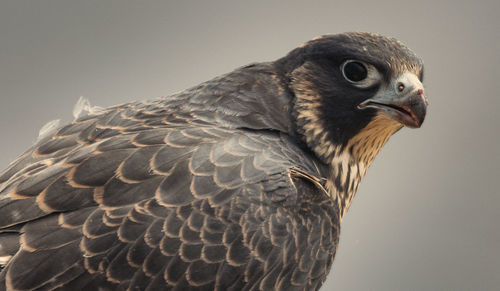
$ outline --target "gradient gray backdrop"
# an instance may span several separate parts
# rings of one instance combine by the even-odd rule
[[[94,105],[108,106],[129,101],[168,95],[254,61],[274,60],[313,36],[348,31],[372,31],[399,38],[423,58],[425,65],[425,84],[430,103],[428,118],[420,130],[403,129],[392,138],[375,161],[361,185],[352,207],[344,220],[340,244],[333,268],[324,290],[500,290],[500,197],[497,189],[500,179],[499,127],[500,93],[499,59],[500,43],[499,1],[389,1],[183,1],[73,1],[16,1],[0,0],[0,167],[4,167],[35,140],[39,128],[52,119],[70,120],[72,108],[79,96],[88,97]]]

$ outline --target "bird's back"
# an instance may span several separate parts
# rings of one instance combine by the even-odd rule
[[[297,290],[320,288],[333,259],[338,238],[339,223],[337,206],[324,190],[321,179],[324,169],[283,130],[288,126],[274,115],[268,118],[246,112],[244,106],[257,106],[250,96],[247,103],[233,102],[224,87],[211,88],[209,83],[164,99],[120,105],[81,117],[70,124],[42,136],[33,147],[10,165],[0,176],[0,256],[9,261],[0,274],[0,289],[28,290],[61,288],[75,290],[101,287],[107,289],[158,290],[173,288],[180,290],[190,287],[201,289],[238,290],[264,289]],[[248,67],[214,82],[234,87],[239,81],[242,86],[266,87],[256,76],[250,85],[241,81]],[[211,110],[210,103],[222,105]],[[244,120],[242,125],[232,120]]]

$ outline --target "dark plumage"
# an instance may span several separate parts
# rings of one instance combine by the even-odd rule
[[[348,33],[316,38],[275,62],[251,64],[167,98],[125,104],[88,113],[61,127],[45,133],[34,145],[0,174],[0,257],[4,264],[0,276],[0,290],[95,290],[99,287],[114,290],[188,290],[318,290],[330,270],[338,243],[341,218],[347,209],[361,179],[372,160],[389,137],[403,126],[420,127],[425,115],[426,102],[421,83],[422,63],[414,54],[396,40],[369,33]]]

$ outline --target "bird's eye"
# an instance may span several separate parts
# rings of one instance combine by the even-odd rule
[[[368,72],[365,66],[361,63],[357,61],[349,61],[345,63],[344,64],[342,70],[343,74],[346,79],[347,80],[354,83],[362,81],[363,80],[367,78]]]
[[[342,64],[340,68],[344,78],[355,86],[361,88],[367,88],[372,86],[378,83],[382,80],[382,76],[378,70],[372,65],[361,61],[353,60],[347,60]]]

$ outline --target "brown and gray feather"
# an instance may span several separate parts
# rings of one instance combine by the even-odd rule
[[[4,258],[0,275],[0,290],[317,290],[323,284],[333,261],[338,243],[341,216],[346,203],[330,184],[336,183],[331,170],[343,167],[325,163],[322,154],[331,151],[325,137],[314,135],[322,132],[324,124],[318,118],[308,104],[322,101],[313,95],[307,100],[293,93],[287,66],[301,66],[300,57],[296,57],[297,64],[273,62],[250,65],[169,97],[115,106],[83,116],[43,137],[0,174],[0,259]],[[343,181],[346,191],[355,191],[360,176],[354,181]],[[307,120],[317,122],[306,128]],[[372,35],[369,41],[381,40]]]
[[[280,96],[279,81],[264,64],[241,70],[166,99],[122,105],[80,118],[40,141],[14,162],[1,174],[0,215],[0,240],[2,255],[13,255],[0,277],[1,289],[18,290],[89,289],[98,288],[140,290],[186,289],[249,290],[258,289],[297,290],[318,288],[326,276],[334,255],[338,232],[335,205],[325,191],[299,173],[304,172],[316,177],[322,177],[321,168],[285,135],[290,126],[289,121],[281,118],[288,102],[285,95]],[[249,109],[259,107],[260,116]],[[239,92],[252,92],[247,97]]]

